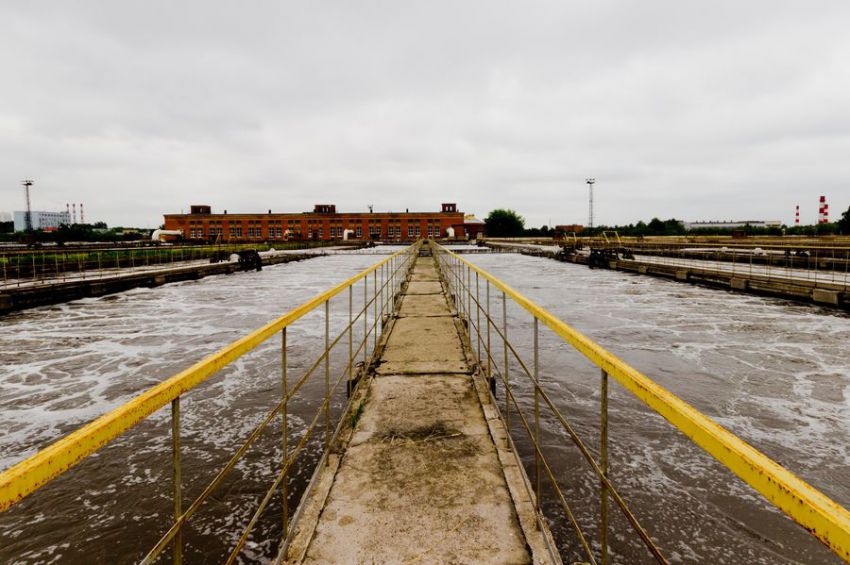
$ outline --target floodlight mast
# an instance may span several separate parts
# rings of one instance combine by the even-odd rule
[[[588,228],[594,228],[593,193],[593,186],[596,182],[595,178],[587,178],[585,182],[589,185],[589,209]]]
[[[25,224],[25,232],[33,232],[32,215],[30,193],[30,187],[34,184],[34,180],[26,179],[20,182],[24,186],[25,192],[26,201]]]

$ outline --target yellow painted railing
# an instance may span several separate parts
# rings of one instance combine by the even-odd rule
[[[666,389],[653,381],[491,274],[441,246],[436,247],[451,263],[448,268],[465,270],[466,274],[454,275],[462,292],[470,292],[470,273],[477,274],[506,295],[586,357],[606,374],[617,380],[621,385],[757,491],[778,508],[815,536],[845,561],[850,562],[850,512],[762,453],[730,432]],[[460,311],[465,306],[461,298]],[[469,296],[470,304],[475,299]],[[472,313],[471,305],[466,309]]]
[[[367,269],[304,303],[248,335],[234,342],[192,366],[142,393],[130,401],[107,413],[28,458],[0,473],[0,511],[5,510],[57,477],[68,471],[82,460],[141,422],[156,411],[171,404],[174,441],[175,525],[146,559],[151,561],[171,539],[179,546],[179,531],[200,503],[209,493],[275,415],[282,414],[286,422],[286,405],[291,397],[318,366],[324,362],[326,387],[326,396],[324,406],[326,434],[325,450],[330,429],[328,376],[330,351],[344,336],[348,335],[347,368],[342,376],[353,380],[354,361],[361,351],[365,363],[370,340],[374,342],[373,354],[378,342],[378,335],[385,313],[391,314],[395,307],[395,299],[420,244],[416,243],[377,262]],[[179,398],[221,369],[275,335],[282,335],[283,369],[283,398],[201,497],[184,512],[180,503]],[[304,377],[293,387],[286,389],[286,327],[320,307],[325,307],[325,349]],[[342,333],[331,342],[328,323],[329,300],[348,289],[349,322]],[[355,315],[352,298],[353,286],[363,280],[363,308]],[[362,318],[363,338],[356,350],[352,338],[355,325]],[[295,452],[286,459],[281,476],[285,476],[295,457]],[[247,537],[247,531],[234,553],[232,560]],[[180,549],[175,547],[175,561],[179,562]],[[279,488],[281,481],[280,476],[275,484]],[[302,447],[303,439],[296,451]]]

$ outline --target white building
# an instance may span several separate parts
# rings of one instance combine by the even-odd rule
[[[770,227],[781,227],[782,222],[777,220],[746,220],[744,221],[711,221],[683,222],[684,226],[686,230],[707,229],[743,229],[747,227],[767,228]]]
[[[70,214],[67,212],[31,211],[32,230],[48,230],[57,229],[61,224],[71,224]],[[14,227],[15,231],[26,231],[26,211],[14,211]]]

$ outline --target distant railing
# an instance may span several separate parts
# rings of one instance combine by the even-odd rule
[[[810,532],[844,560],[850,561],[850,513],[845,509],[709,418],[494,276],[441,246],[435,245],[438,263],[458,313],[468,329],[470,348],[477,357],[479,365],[493,387],[499,380],[505,395],[502,412],[508,431],[517,419],[533,447],[535,460],[532,480],[539,511],[541,504],[541,479],[547,478],[590,563],[607,563],[609,559],[608,526],[608,498],[612,499],[657,562],[668,563],[660,549],[637,519],[608,476],[608,398],[609,376],[765,497],[770,502]],[[539,326],[541,322],[567,343],[601,369],[600,443],[598,460],[560,412],[539,380]],[[588,540],[558,484],[557,478],[545,456],[540,439],[540,408],[547,409],[578,448],[600,484],[600,556],[595,555]],[[533,361],[530,368],[508,338],[507,305],[508,297],[531,315],[533,322]],[[523,413],[514,391],[517,378],[527,379],[533,388],[534,413],[530,417]],[[491,310],[491,290],[499,291],[502,304],[500,316]]]
[[[262,252],[274,249],[278,251],[307,249],[343,244],[338,241],[320,241],[298,242],[274,241],[268,243],[207,245],[158,245],[150,244],[145,246],[108,248],[92,246],[73,248],[54,247],[37,249],[0,250],[0,290],[77,281],[94,280],[123,275],[129,273],[168,270],[221,258],[245,249],[254,249]]]
[[[59,476],[67,472],[79,462],[170,403],[171,410],[173,494],[173,524],[141,562],[152,563],[171,543],[174,563],[182,563],[181,532],[191,517],[218,487],[270,423],[278,416],[282,419],[282,459],[274,480],[242,533],[227,562],[232,563],[242,550],[259,518],[277,491],[283,495],[283,539],[287,535],[289,524],[287,478],[320,421],[324,432],[323,462],[327,460],[332,433],[330,399],[344,381],[350,392],[368,368],[375,353],[385,322],[397,308],[397,298],[421,243],[416,243],[382,260],[365,270],[310,300],[176,375],[149,389],[132,400],[93,421],[0,474],[0,511],[5,510]],[[281,340],[281,398],[187,509],[183,506],[180,434],[180,398],[229,364],[279,333]],[[324,311],[324,347],[302,376],[293,382],[288,375],[287,352],[287,328],[307,314],[320,309]],[[318,371],[322,371],[325,398],[294,449],[289,444],[289,405],[296,393]],[[347,290],[348,323],[338,335],[331,337],[329,324],[331,300]],[[332,352],[336,346],[345,359],[345,367],[332,383],[330,371]],[[354,286],[362,281],[362,308],[354,312]],[[362,339],[354,343],[355,327],[362,325]],[[362,366],[356,368],[362,355]]]

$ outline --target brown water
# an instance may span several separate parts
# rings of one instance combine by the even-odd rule
[[[850,505],[850,371],[846,345],[850,318],[830,310],[516,255],[470,257],[786,466],[842,504]],[[3,318],[0,327],[0,467],[6,467],[296,305],[375,262],[376,256],[339,255],[267,268],[263,272],[216,277],[27,311]],[[613,383],[611,401],[611,467],[614,481],[667,555],[678,562],[836,563],[835,557],[782,515],[768,508],[759,496]],[[166,529],[171,517],[170,421],[168,409],[162,410],[59,479],[0,516],[0,562],[136,562]],[[184,489],[187,501],[193,499],[280,397],[279,340],[273,339],[188,394],[183,401]],[[217,562],[226,556],[278,469],[280,425],[277,421],[192,521],[185,535],[187,562]],[[547,332],[540,332],[543,380],[565,415],[594,446],[598,434],[598,371]],[[597,487],[565,435],[551,430],[546,436],[546,450],[583,525],[595,539]],[[322,347],[322,316],[313,314],[289,330],[291,374],[300,375]],[[245,563],[271,559],[280,529],[280,503],[273,501],[244,553]],[[294,409],[292,441],[296,441],[320,404],[322,381],[309,382]],[[615,563],[649,561],[619,516],[615,521]],[[510,332],[518,346],[530,346],[530,321],[522,311],[509,307]],[[348,321],[347,295],[332,305],[332,336]],[[559,523],[553,525],[567,559],[580,556],[568,531]],[[307,465],[290,482],[297,489],[310,477]],[[517,379],[524,409],[530,406],[528,389]],[[333,399],[336,412],[345,400],[344,392]],[[307,460],[315,460],[318,447],[313,440]],[[528,455],[528,444],[516,435],[521,451]],[[354,293],[356,309],[363,291]]]

